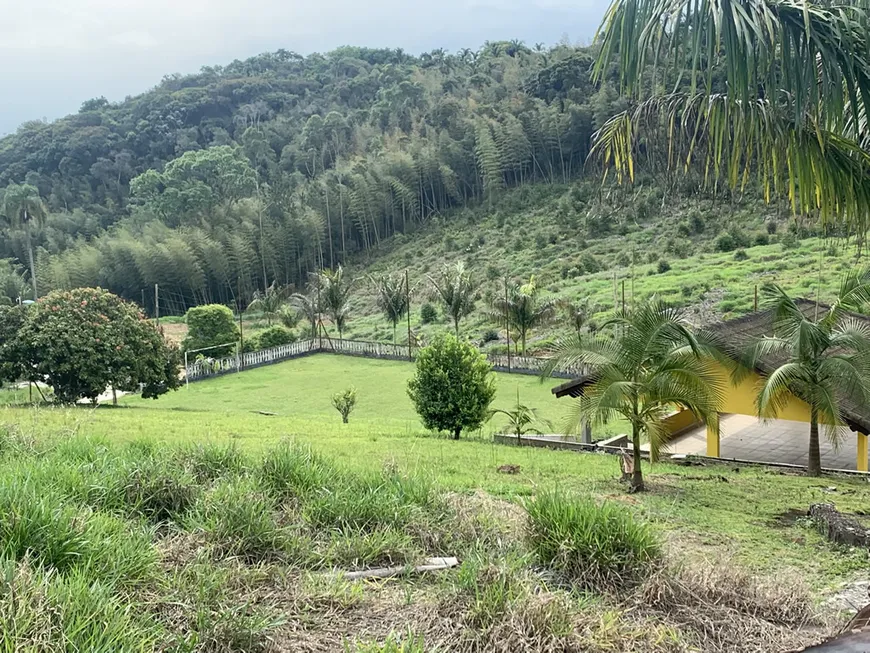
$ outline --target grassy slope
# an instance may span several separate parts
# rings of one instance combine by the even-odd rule
[[[2,408],[0,420],[29,435],[48,436],[59,433],[113,439],[177,442],[234,440],[248,450],[259,450],[287,437],[307,443],[355,470],[376,470],[391,464],[432,478],[450,488],[462,491],[479,489],[517,500],[542,488],[557,486],[597,497],[621,501],[655,522],[676,547],[698,558],[732,558],[748,566],[775,574],[796,568],[818,588],[832,585],[849,573],[867,566],[867,552],[834,550],[803,523],[778,523],[777,516],[789,510],[805,510],[810,503],[833,500],[844,511],[868,505],[870,490],[865,482],[846,478],[811,480],[771,470],[744,468],[736,472],[727,467],[694,468],[660,465],[651,470],[651,493],[629,498],[615,479],[617,464],[612,457],[492,445],[488,438],[474,437],[455,442],[425,434],[417,422],[404,395],[404,381],[412,370],[408,364],[321,355],[196,384],[155,402],[128,397],[122,407],[91,409]],[[533,377],[501,376],[497,406],[510,405],[517,384],[525,401],[539,407],[545,416],[558,419],[562,408]],[[360,391],[359,408],[344,426],[327,399],[332,392],[354,383]],[[496,467],[508,463],[522,465],[520,475],[497,474]],[[256,410],[275,412],[275,416],[255,414]],[[838,489],[833,494],[825,490],[832,485]]]
[[[596,212],[590,201],[571,202],[571,187],[534,186],[506,194],[498,204],[432,221],[407,237],[400,236],[387,242],[369,260],[357,261],[352,270],[361,281],[353,306],[348,337],[389,341],[393,331],[378,312],[366,276],[408,269],[412,285],[419,287],[412,314],[412,328],[429,336],[447,326],[444,322],[424,327],[419,320],[419,307],[427,298],[426,274],[457,260],[465,260],[484,283],[478,309],[464,324],[463,331],[475,341],[495,326],[486,315],[487,296],[500,293],[504,276],[527,279],[533,274],[546,294],[575,298],[590,297],[600,308],[599,321],[620,300],[623,281],[627,304],[655,293],[698,312],[700,321],[732,316],[752,311],[755,286],[772,280],[798,295],[815,296],[822,261],[821,298],[832,297],[842,270],[855,261],[855,248],[847,244],[821,242],[816,238],[807,238],[791,249],[782,244],[790,220],[776,217],[771,210],[751,201],[724,207],[709,200],[668,198],[661,210],[644,219],[632,218],[630,199],[624,210],[616,209],[605,221],[612,226],[604,232],[588,215]],[[750,240],[767,236],[771,244],[746,247],[744,260],[733,252],[717,252],[715,242],[720,233],[738,226]],[[603,269],[594,273],[585,272],[584,263],[591,254]],[[536,333],[538,341],[560,331],[558,324]],[[777,222],[777,233],[768,236],[764,225],[771,220]],[[657,273],[659,259],[665,259],[672,268],[664,273]],[[703,228],[685,235],[685,229],[693,220]],[[405,325],[399,325],[398,340],[406,341]]]

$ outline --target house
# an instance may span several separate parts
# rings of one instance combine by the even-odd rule
[[[724,366],[720,368],[725,391],[719,415],[743,415],[753,417],[757,416],[756,399],[762,378],[778,367],[781,362],[774,357],[768,357],[761,360],[755,369],[739,384],[732,384],[729,372]],[[738,318],[721,322],[707,327],[725,342],[738,348],[743,347],[760,337],[772,335],[773,315],[771,310],[763,310]],[[868,472],[868,434],[870,430],[870,406],[845,401],[841,408],[841,421],[850,432],[847,437],[855,437],[855,470]],[[810,420],[810,409],[807,403],[798,396],[794,396],[778,414],[774,423],[766,428],[775,429],[777,421],[800,422],[808,424]],[[577,397],[582,396],[583,388],[594,380],[588,375],[571,380],[552,389],[556,397]],[[694,415],[687,411],[682,411],[668,418],[669,433],[676,434],[691,428],[695,425]],[[806,299],[797,299],[796,303],[802,312],[811,319],[824,314],[831,307]],[[706,456],[720,457],[722,434],[706,430]],[[850,317],[865,323],[870,329],[870,317],[850,312]],[[807,425],[804,438],[809,438],[809,429]]]

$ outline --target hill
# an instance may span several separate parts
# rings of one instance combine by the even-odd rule
[[[85,103],[78,114],[52,123],[30,122],[0,142],[0,186],[26,184],[46,202],[45,224],[31,223],[40,288],[99,284],[138,302],[142,290],[158,283],[184,307],[203,301],[247,300],[258,285],[303,281],[308,270],[335,264],[447,211],[491,201],[503,188],[577,178],[588,152],[591,134],[620,104],[609,85],[598,91],[590,83],[591,52],[568,46],[533,50],[517,42],[500,42],[454,54],[438,51],[414,57],[400,51],[348,47],[304,57],[283,50],[203,70],[197,75],[167,77],[156,89],[114,105],[100,98]],[[0,257],[28,261],[25,229],[6,226]]]
[[[654,161],[641,170],[633,188],[600,184],[602,173],[588,157],[592,132],[626,104],[607,82],[594,86],[589,73],[595,49],[566,46],[529,48],[518,42],[499,42],[451,54],[439,50],[416,57],[399,51],[347,47],[306,57],[280,51],[201,70],[197,75],[167,77],[157,88],[114,105],[100,98],[85,103],[78,114],[51,123],[29,122],[0,143],[0,193],[43,200],[45,219],[10,221],[1,227],[0,296],[28,297],[28,238],[32,239],[38,290],[101,285],[155,312],[152,288],[160,284],[160,314],[180,314],[197,303],[218,302],[245,307],[256,291],[274,282],[302,287],[309,271],[345,263],[357,275],[408,268],[416,283],[443,263],[462,258],[488,282],[480,306],[493,296],[496,280],[537,278],[550,294],[589,296],[601,308],[614,306],[614,283],[621,304],[623,278],[639,296],[655,291],[704,310],[741,311],[751,307],[752,279],[773,278],[781,266],[806,268],[809,251],[746,248],[813,235],[791,221],[781,205],[768,206],[752,195],[706,194],[699,178],[661,176]],[[367,290],[361,287],[351,334],[358,337],[387,337]],[[492,328],[480,310],[471,325],[480,339]],[[749,251],[749,260],[732,260],[735,250]],[[728,270],[708,266],[729,260]]]

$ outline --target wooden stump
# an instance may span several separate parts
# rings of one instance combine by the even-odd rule
[[[808,513],[814,522],[818,530],[830,541],[850,546],[870,548],[870,531],[855,520],[844,515],[835,509],[833,504],[824,503],[811,505]]]

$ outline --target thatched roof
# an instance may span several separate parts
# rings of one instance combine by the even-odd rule
[[[707,328],[736,351],[746,347],[751,342],[761,337],[773,335],[773,309],[767,309],[711,325]],[[851,429],[866,433],[870,432],[870,407],[847,401],[842,407],[842,419]],[[595,380],[593,375],[585,375],[556,386],[552,391],[559,398],[566,396],[579,397],[584,388]],[[795,302],[803,314],[812,320],[823,315],[829,310],[830,306],[807,299],[799,298]],[[757,366],[757,371],[765,376],[778,367],[782,362],[781,358],[772,356],[762,359]],[[863,321],[870,325],[870,317],[855,313],[846,313],[852,318]]]

